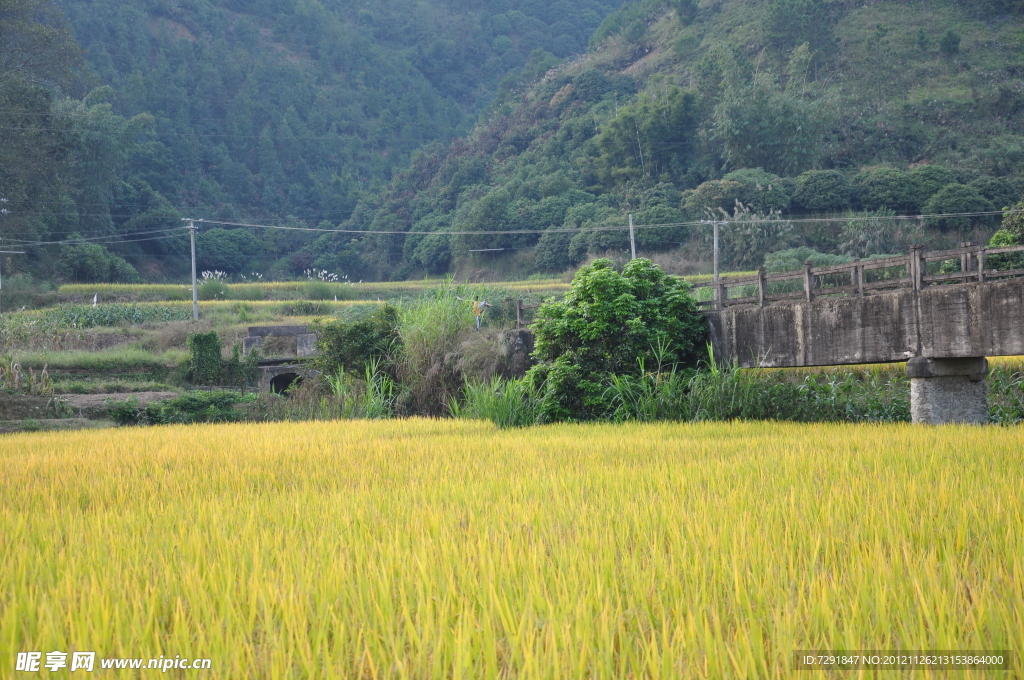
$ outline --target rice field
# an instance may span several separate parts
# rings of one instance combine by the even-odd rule
[[[552,426],[505,432],[475,421],[406,420],[165,427],[1,436],[0,448],[0,676],[9,676],[17,651],[92,650],[100,657],[207,657],[211,671],[172,671],[170,677],[265,678],[792,678],[794,650],[1024,650],[1024,432],[1018,427],[929,427],[752,423]],[[999,677],[1022,677],[1019,655]],[[799,672],[799,677],[851,677],[850,673]],[[938,677],[933,671],[905,671],[907,677]],[[957,677],[990,677],[978,670]]]

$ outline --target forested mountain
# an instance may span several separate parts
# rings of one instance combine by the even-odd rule
[[[2,121],[5,138],[33,135],[53,147],[79,146],[50,162],[53,176],[40,187],[17,189],[25,174],[4,181],[11,216],[2,230],[9,239],[49,239],[71,233],[127,232],[175,225],[182,215],[314,224],[346,220],[360,195],[382,185],[427,141],[445,142],[469,131],[504,79],[511,84],[526,66],[536,71],[586,49],[591,33],[618,4],[615,0],[575,0],[550,3],[533,0],[382,0],[378,1],[242,0],[64,0],[61,4],[69,31],[84,51],[84,65],[73,73],[41,73],[32,83],[6,72]],[[5,34],[30,33],[33,26],[65,26],[55,7],[44,0],[0,0]],[[235,236],[239,252],[264,261],[298,246]],[[133,258],[176,252],[179,242],[147,246]],[[27,47],[8,40],[0,46],[15,56]]]
[[[724,255],[732,267],[756,267],[769,252],[799,247],[859,257],[901,251],[916,241],[938,246],[966,239],[984,240],[998,227],[998,215],[913,221],[849,219],[832,223],[790,221],[797,216],[881,217],[898,214],[984,212],[1012,205],[1021,195],[1024,160],[1024,22],[1021,4],[881,1],[861,3],[820,0],[642,0],[610,16],[594,35],[590,53],[548,73],[539,83],[506,96],[469,138],[451,146],[426,149],[384,192],[363,198],[346,228],[437,233],[368,237],[353,243],[349,237],[323,237],[307,251],[320,266],[381,276],[406,276],[452,269],[561,271],[597,254],[627,252],[626,231],[572,231],[585,227],[623,225],[630,211],[639,225],[685,222],[708,217],[708,210],[729,212],[735,225],[724,236]],[[646,254],[675,249],[675,260],[698,260],[707,256],[707,238],[690,226],[638,230],[638,244]],[[559,229],[546,234],[447,235],[443,232],[508,231]]]
[[[621,225],[630,212],[638,224],[687,223],[724,209],[738,225],[725,236],[725,254],[732,267],[757,266],[769,252],[799,247],[859,257],[901,250],[914,240],[938,245],[987,238],[998,226],[998,215],[896,222],[860,216],[996,211],[1019,200],[1024,184],[1024,6],[1017,0],[873,0],[640,0],[613,11],[612,3],[592,1],[388,2],[127,2],[65,0],[64,8],[87,59],[89,77],[32,84],[33,112],[3,105],[5,135],[39,135],[64,166],[23,196],[22,217],[8,216],[6,232],[57,236],[75,231],[135,232],[171,226],[182,216],[388,233],[322,235],[205,226],[200,236],[200,265],[240,274],[256,269],[272,276],[293,276],[312,266],[355,278],[401,278],[456,270],[561,271],[597,254],[625,251],[624,231],[583,231],[585,227]],[[638,230],[638,245],[646,254],[672,250],[676,260],[692,262],[706,256],[707,239],[690,225]],[[184,241],[174,239],[113,248],[149,278],[172,275]],[[63,278],[88,278],[66,255],[52,270]],[[803,215],[845,216],[845,221],[806,223],[792,220]],[[55,209],[28,210],[46,201],[71,215],[54,220]],[[45,263],[54,250],[41,249],[24,261]],[[110,259],[107,277],[128,270]],[[28,124],[49,116],[51,132]]]

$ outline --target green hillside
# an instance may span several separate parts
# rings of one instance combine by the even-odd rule
[[[0,41],[0,132],[8,143],[1,152],[0,189],[11,211],[0,231],[8,240],[57,240],[70,234],[119,234],[177,226],[184,215],[315,225],[346,220],[360,196],[385,184],[425,142],[446,142],[469,131],[504,79],[585,50],[592,32],[622,1],[394,0],[339,2],[332,0],[61,0],[64,18],[50,0],[0,0],[4,34],[32,36],[39,26],[67,30],[83,51],[84,63],[78,64],[65,38],[67,69],[49,63],[27,73],[14,68],[35,45],[17,40]],[[238,273],[240,256],[263,268],[302,246],[303,238],[264,239],[232,234],[230,252],[216,253],[210,243],[206,265]],[[171,274],[183,253],[181,238],[115,249],[148,276]],[[79,278],[90,272],[53,261],[52,253],[33,253],[40,275]],[[284,262],[276,275],[297,274]],[[34,166],[23,159],[43,153]]]
[[[1024,20],[1019,7],[938,1],[853,3],[818,0],[722,0],[702,2],[643,0],[609,17],[594,35],[590,53],[546,74],[539,83],[505,94],[472,136],[448,148],[429,147],[379,195],[366,197],[345,224],[346,228],[395,231],[491,231],[621,225],[630,211],[638,224],[682,222],[706,217],[707,208],[722,208],[746,223],[725,235],[724,254],[734,267],[758,266],[768,252],[801,246],[860,257],[902,250],[914,241],[939,246],[963,240],[984,240],[998,227],[998,216],[907,222],[876,220],[807,223],[786,219],[812,215],[871,215],[995,211],[1018,200],[1024,187]],[[596,254],[627,251],[625,231],[492,236],[411,235],[364,238],[324,237],[308,251],[321,266],[371,275],[401,277],[448,270],[560,271]],[[708,253],[707,235],[690,227],[638,230],[639,247],[666,264],[692,270]],[[737,198],[750,210],[735,215]],[[485,248],[506,248],[503,252],[472,253]]]
[[[706,231],[683,223],[726,212],[736,225],[724,233],[723,254],[732,268],[758,267],[771,252],[776,263],[819,251],[840,258],[901,252],[915,241],[937,246],[988,239],[999,226],[999,214],[898,221],[899,215],[995,212],[1018,201],[1024,189],[1024,6],[1018,1],[640,0],[614,11],[615,0],[448,2],[298,2],[63,0],[68,21],[85,53],[85,68],[30,78],[2,75],[0,184],[11,211],[0,227],[7,242],[62,239],[72,234],[117,236],[106,245],[30,245],[24,258],[4,260],[5,269],[68,281],[180,278],[188,261],[186,240],[155,231],[180,224],[180,217],[349,230],[343,234],[251,229],[206,223],[198,238],[199,266],[239,276],[296,277],[312,267],[352,279],[401,279],[448,272],[487,277],[561,272],[597,255],[623,256],[628,246],[624,230],[586,231],[588,227],[620,227],[631,212],[638,227],[638,248],[675,272],[705,270],[710,246]],[[126,233],[162,240],[115,244]],[[6,6],[47,4],[41,0],[0,0]],[[804,217],[843,218],[808,223]]]

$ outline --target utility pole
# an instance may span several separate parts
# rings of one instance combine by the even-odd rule
[[[5,254],[25,254],[25,251],[12,251],[0,250],[0,255]],[[9,210],[5,207],[0,209],[0,218],[4,218],[9,214]],[[0,294],[2,294],[2,271],[0,271]],[[6,204],[9,200],[5,198],[0,198],[0,204]],[[0,264],[2,264],[2,257],[0,257]],[[2,305],[0,305],[0,311],[2,311]]]
[[[631,213],[628,215],[629,223],[629,231],[631,250],[631,260],[636,260],[636,253],[634,232],[633,223],[633,216]]]
[[[196,258],[195,237],[197,229],[193,220],[187,219],[191,243],[191,264],[192,286],[192,296],[193,320],[197,322],[199,318],[198,311],[197,282],[196,265]]]
[[[724,303],[725,291],[725,287],[720,284],[719,251],[719,229],[720,225],[728,225],[728,221],[708,220],[702,220],[701,224],[709,224],[713,225],[713,285],[715,305],[715,309],[721,309]]]
[[[701,224],[709,224],[713,225],[713,280],[716,285],[719,280],[719,225],[729,225],[728,221],[706,220],[702,220]]]
[[[0,250],[0,254],[25,254],[25,251],[12,251]],[[2,272],[0,272],[0,293],[2,293]],[[2,258],[0,258],[0,261],[2,261]],[[2,308],[0,308],[0,311],[2,311]]]

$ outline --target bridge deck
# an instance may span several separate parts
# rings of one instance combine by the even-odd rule
[[[706,304],[716,356],[744,367],[780,367],[872,363],[903,361],[915,356],[935,358],[996,356],[1024,354],[1024,269],[998,269],[987,266],[992,256],[1024,252],[1024,246],[993,248],[966,245],[949,251],[927,252],[915,247],[909,255],[824,267],[805,266],[803,271],[730,278],[702,286],[714,289],[714,299]]]

